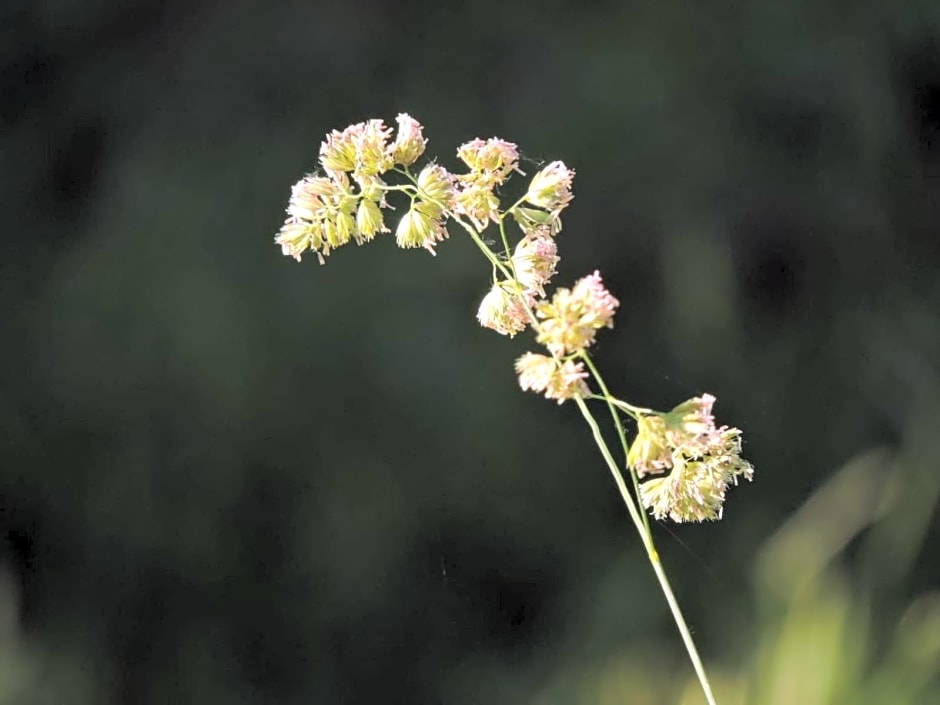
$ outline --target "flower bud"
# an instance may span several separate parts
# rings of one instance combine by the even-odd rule
[[[554,235],[561,229],[559,223],[557,229],[553,226],[557,218],[550,213],[541,210],[517,206],[510,211],[517,224],[518,224],[524,233],[529,234],[536,232],[540,232],[548,229],[550,235]]]

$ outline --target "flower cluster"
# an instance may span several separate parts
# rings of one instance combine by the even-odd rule
[[[496,282],[481,303],[477,318],[482,325],[510,337],[523,330],[535,321],[533,312],[538,301],[545,296],[545,286],[555,273],[559,259],[554,237],[560,230],[559,215],[572,198],[570,187],[574,173],[561,162],[553,162],[534,176],[523,202],[535,197],[542,208],[527,208],[517,205],[510,210],[524,233],[512,252],[504,252],[507,261],[503,278]],[[456,177],[460,183],[456,209],[465,215],[480,229],[493,219],[503,227],[499,213],[499,202],[494,192],[495,186],[502,184],[517,168],[517,154],[515,145],[494,138],[485,142],[478,139],[461,146],[457,153],[471,169],[469,174]],[[494,203],[493,207],[483,205],[484,200]]]
[[[419,192],[412,200],[409,210],[401,220],[396,231],[396,241],[399,247],[406,248],[424,247],[434,254],[434,245],[447,237],[446,222],[449,210],[453,207],[454,195],[454,187],[453,176],[441,167],[432,164],[425,167],[419,174],[417,181]]]
[[[460,188],[456,200],[457,212],[466,216],[481,231],[491,222],[499,222],[499,213],[500,202],[495,192],[496,188],[506,182],[514,171],[521,173],[518,168],[518,151],[516,145],[497,138],[492,138],[485,141],[477,138],[458,147],[457,156],[471,169],[468,173],[458,177]]]
[[[314,252],[322,264],[332,250],[351,241],[361,244],[374,238],[377,233],[390,231],[385,225],[382,210],[389,207],[384,198],[387,186],[380,176],[397,166],[408,168],[424,151],[426,143],[421,125],[406,113],[397,117],[398,131],[396,139],[391,142],[392,130],[379,119],[372,119],[329,134],[321,145],[319,159],[324,175],[307,175],[293,186],[286,219],[275,240],[285,254],[299,260],[307,250]],[[433,251],[433,244],[444,237],[442,211],[416,197],[398,229],[398,243],[405,247],[423,246]],[[440,184],[435,184],[439,202],[450,200],[440,194]],[[428,175],[425,180],[441,181],[436,175]],[[453,190],[453,183],[445,179],[449,189]]]
[[[535,304],[533,322],[537,341],[545,345],[552,357],[527,353],[517,360],[516,368],[522,390],[545,391],[545,396],[562,402],[568,399],[584,396],[590,392],[583,380],[588,376],[582,361],[570,358],[580,355],[593,344],[597,329],[612,326],[613,317],[619,302],[604,288],[599,272],[580,279],[572,289],[559,288],[550,300],[542,299]],[[516,325],[522,328],[530,321],[518,321]]]
[[[531,326],[535,329],[538,341],[547,345],[552,357],[528,353],[516,361],[521,389],[543,392],[546,397],[561,401],[589,394],[583,362],[564,358],[579,353],[590,345],[597,328],[611,325],[617,301],[604,289],[598,272],[579,281],[573,290],[561,289],[547,302],[545,287],[555,273],[559,258],[555,237],[561,230],[560,214],[572,199],[571,185],[574,174],[562,161],[554,161],[539,171],[532,179],[524,196],[509,211],[524,234],[511,252],[505,251],[506,264],[479,306],[477,317],[482,326],[511,337]],[[515,144],[494,138],[486,141],[477,139],[460,146],[458,155],[471,171],[457,177],[456,212],[467,217],[479,231],[492,222],[499,224],[505,241],[499,198],[494,190],[518,170],[518,152]]]
[[[560,356],[585,350],[593,344],[597,330],[604,327],[612,327],[614,314],[619,303],[604,287],[599,272],[595,271],[592,275],[580,279],[571,290],[563,288],[557,290],[551,301],[542,301],[536,308],[536,314],[540,320],[537,332],[537,341],[544,344],[553,355]]]
[[[554,161],[536,173],[520,201],[508,211],[524,234],[511,252],[506,251],[507,265],[480,304],[477,317],[481,325],[511,337],[531,326],[535,329],[538,342],[545,344],[552,356],[528,353],[517,360],[516,367],[522,389],[545,393],[546,397],[561,401],[589,394],[583,362],[568,358],[582,352],[591,345],[598,328],[610,327],[618,301],[604,288],[598,272],[578,281],[573,289],[560,289],[547,301],[545,287],[555,273],[559,259],[555,237],[561,230],[560,215],[573,198],[571,188],[574,173],[562,161]],[[492,221],[503,227],[496,189],[518,170],[518,153],[516,145],[494,138],[486,141],[477,139],[460,146],[458,156],[470,169],[469,173],[457,177],[456,211],[469,219],[481,231]]]
[[[739,478],[752,480],[753,470],[752,465],[741,457],[741,431],[726,426],[716,427],[712,411],[715,397],[707,394],[684,402],[666,414],[644,414],[637,417],[638,433],[626,459],[638,478],[654,475],[640,484],[641,500],[657,519],[668,517],[677,522],[703,521],[720,519],[726,491],[730,484],[737,484]]]

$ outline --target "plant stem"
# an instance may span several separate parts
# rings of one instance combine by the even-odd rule
[[[648,558],[656,576],[684,643],[708,704],[712,705],[716,704],[705,670],[690,632],[661,563],[659,555],[655,548],[651,534],[641,518],[637,503],[629,491],[627,484],[600,431],[599,425],[583,399],[575,397],[576,402],[582,414],[592,431],[594,439],[611,472],[647,553]]]
[[[585,363],[601,390],[605,401],[609,410],[621,444],[625,460],[629,454],[629,445],[626,439],[621,421],[613,402],[613,398],[600,373],[587,352],[581,352],[581,358]],[[634,491],[634,497],[640,497],[638,476],[632,469],[630,475]],[[641,510],[640,514],[642,518],[645,533],[651,535],[646,512]],[[636,414],[632,415],[636,418]]]

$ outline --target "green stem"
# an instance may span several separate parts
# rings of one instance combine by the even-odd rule
[[[640,415],[657,413],[654,410],[642,407],[638,407],[608,395],[605,399],[608,399],[610,403],[623,410],[635,419]]]
[[[626,438],[621,421],[613,402],[613,398],[601,374],[586,351],[582,351],[580,355],[602,392],[605,401],[609,410],[623,450],[625,461],[629,454],[629,445]],[[640,498],[639,482],[636,474],[630,467],[630,476],[636,498]],[[651,535],[647,515],[644,510],[641,515],[645,532]],[[631,414],[635,419],[637,414]]]
[[[651,534],[641,518],[637,505],[601,433],[599,425],[582,398],[574,397],[579,409],[592,431],[594,439],[611,472],[647,553],[648,558],[662,590],[679,631],[707,701],[709,705],[716,704],[705,670],[690,632],[661,563],[659,555],[655,548]]]

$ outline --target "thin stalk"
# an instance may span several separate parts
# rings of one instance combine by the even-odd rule
[[[625,462],[629,454],[629,447],[620,418],[613,403],[613,398],[602,376],[590,357],[586,352],[582,352],[581,357],[601,390],[609,410],[623,450]],[[636,474],[631,468],[630,476],[636,498],[640,498],[639,482]],[[640,511],[646,534],[651,534],[646,512]],[[636,418],[637,414],[634,413],[630,415]]]
[[[651,534],[640,517],[637,505],[600,431],[599,425],[582,398],[574,397],[579,409],[592,431],[595,442],[610,470],[647,553],[648,558],[662,590],[679,631],[707,701],[709,705],[717,705],[695,644],[661,563],[659,555],[655,548]]]

